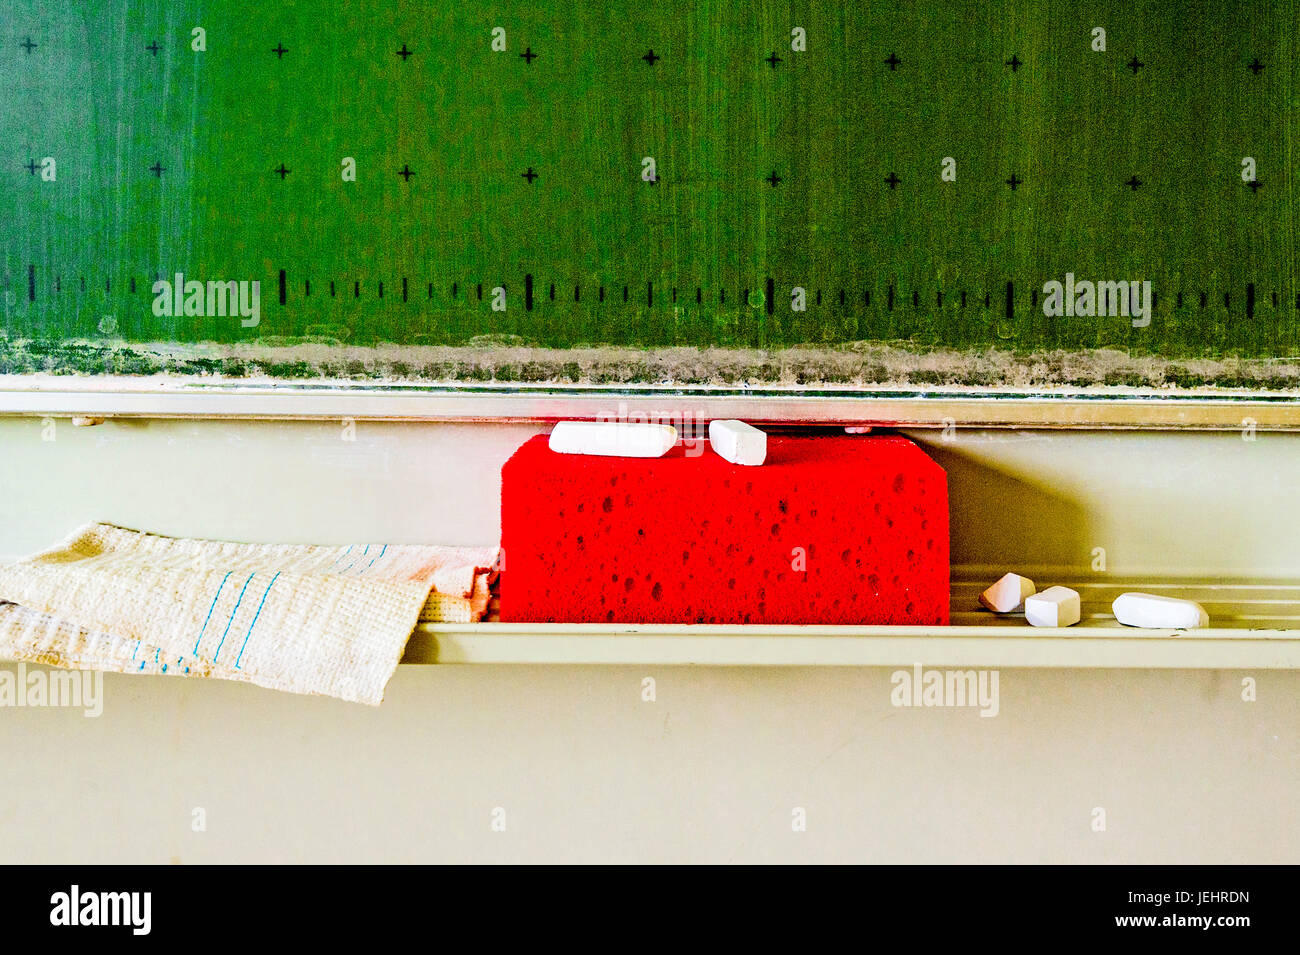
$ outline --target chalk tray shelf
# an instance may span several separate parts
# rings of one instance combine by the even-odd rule
[[[1103,582],[1066,584],[1081,592],[1084,614],[1079,624],[1069,628],[1032,628],[1018,615],[997,616],[976,608],[979,583],[954,582],[951,625],[943,627],[909,626],[779,626],[498,623],[420,625],[409,643],[404,664],[552,664],[758,666],[905,666],[980,667],[1232,669],[1300,669],[1300,584],[1280,582],[1160,583],[1110,580]],[[1128,628],[1117,623],[1109,612],[1111,600],[1126,589],[1182,596],[1200,601],[1210,614],[1212,627],[1189,631]]]

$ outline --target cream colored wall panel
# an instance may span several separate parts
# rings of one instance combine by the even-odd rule
[[[1300,861],[1300,826],[1293,808],[1300,788],[1300,673],[1259,674],[1259,702],[1242,703],[1238,673],[1001,670],[999,716],[982,719],[976,710],[892,707],[888,668],[749,670],[744,668],[402,667],[379,710],[236,685],[110,675],[103,717],[91,720],[68,710],[0,710],[0,861],[94,862],[503,861],[1280,863]],[[657,679],[657,702],[640,702],[644,676]],[[790,831],[795,806],[807,811],[807,832]],[[489,829],[495,807],[506,809],[506,832]],[[206,810],[207,831],[191,831],[193,808]],[[1096,807],[1106,809],[1106,832],[1090,828]]]
[[[108,676],[103,716],[87,720],[78,710],[0,708],[0,861],[861,861],[1300,862],[1300,671],[999,669],[999,715],[985,719],[974,709],[891,706],[890,667],[673,667],[650,663],[638,666],[401,666],[379,710],[222,683]],[[356,442],[344,442],[341,423],[138,421],[74,429],[61,420],[52,443],[41,441],[41,419],[0,418],[0,555],[41,549],[84,521],[103,519],[166,533],[265,540],[478,542],[496,537],[499,465],[536,426],[357,422]],[[1112,574],[1271,580],[1265,612],[1279,613],[1276,591],[1300,580],[1295,476],[1300,474],[1300,437],[1262,433],[1251,443],[1234,434],[959,431],[950,443],[936,430],[919,435],[951,474],[954,561],[964,566],[1056,565],[1073,580],[1088,578],[1091,548],[1105,547]],[[1056,520],[995,524],[991,507],[1012,508]],[[792,808],[807,809],[808,832],[791,832]],[[496,805],[507,809],[507,832],[488,828]],[[207,832],[191,832],[193,808],[207,810]],[[656,679],[656,702],[641,702],[641,680]],[[1095,807],[1107,810],[1106,832],[1089,827]],[[1242,679],[1256,680],[1257,701],[1242,700]]]

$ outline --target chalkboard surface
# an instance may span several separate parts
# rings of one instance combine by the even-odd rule
[[[913,3],[588,0],[479,3],[97,0],[77,4],[8,0],[0,35],[0,274],[3,285],[0,371],[148,372],[581,380],[607,366],[629,380],[789,373],[788,355],[802,356],[797,381],[869,381],[884,377],[992,384],[1033,364],[1045,380],[1109,381],[1087,355],[1128,355],[1131,383],[1294,385],[1276,363],[1300,348],[1296,180],[1300,134],[1300,20],[1295,3],[1134,3],[1129,0],[941,0]]]

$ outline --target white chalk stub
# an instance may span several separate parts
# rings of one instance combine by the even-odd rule
[[[677,432],[674,427],[666,425],[615,421],[607,422],[564,421],[557,424],[549,436],[549,448],[558,453],[634,457],[660,457],[677,443]]]
[[[1025,599],[1037,592],[1033,581],[1025,577],[1012,573],[1007,573],[980,595],[979,601],[984,607],[997,613],[1009,613],[1021,609]]]
[[[1111,606],[1116,618],[1122,624],[1135,627],[1169,629],[1192,629],[1209,626],[1209,616],[1203,607],[1194,601],[1135,592],[1128,592],[1118,596]]]
[[[1039,593],[1027,597],[1024,602],[1025,615],[1028,622],[1035,627],[1067,627],[1078,623],[1081,618],[1080,597],[1076,591],[1062,586],[1053,586]]]
[[[767,437],[763,431],[738,420],[714,420],[709,423],[709,441],[713,450],[726,460],[734,464],[751,466],[762,465],[766,459]]]

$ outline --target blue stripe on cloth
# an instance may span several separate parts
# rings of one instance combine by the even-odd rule
[[[363,553],[356,558],[346,567],[341,570],[339,574],[345,574],[361,559],[368,553],[369,545],[365,545]]]
[[[264,592],[253,619],[249,626],[235,664],[236,669],[241,668],[242,657],[248,641],[260,615],[262,608],[271,589],[281,573],[277,572],[274,576]]]
[[[377,559],[381,559],[386,551],[386,543],[382,548],[380,553],[374,558],[372,558],[365,568],[359,573],[363,573],[371,568]]]
[[[255,572],[249,575],[244,584],[227,624],[213,658],[213,663],[217,662],[218,657],[230,628],[234,620],[248,586],[255,575]]]
[[[233,572],[228,572],[223,579],[214,597],[203,626],[196,642],[194,653],[198,653],[200,644],[213,611],[227,580],[229,579]]]

